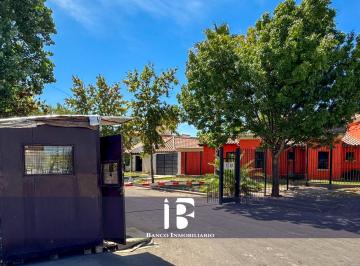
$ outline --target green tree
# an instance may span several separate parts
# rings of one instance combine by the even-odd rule
[[[108,85],[104,77],[99,74],[95,85],[85,85],[83,81],[79,77],[73,76],[72,96],[65,99],[65,107],[75,114],[111,116],[124,116],[127,114],[128,106],[128,102],[124,100],[120,90],[120,84],[116,83],[112,85]],[[132,142],[131,124],[122,124],[124,125],[113,127],[115,126],[101,126],[101,134],[104,136],[117,134],[121,132],[124,138],[124,144],[127,149],[131,146]]]
[[[44,84],[54,82],[53,69],[54,66],[50,59],[52,53],[44,48],[53,44],[51,35],[56,33],[55,26],[51,16],[51,10],[44,5],[45,0],[28,0],[24,1],[2,0],[0,2],[0,96],[0,117],[5,117],[17,115],[26,115],[32,112],[42,105],[40,101],[36,99],[37,95],[41,94]]]
[[[178,84],[178,81],[175,76],[176,72],[176,69],[170,69],[157,75],[152,64],[146,65],[141,73],[136,70],[129,72],[127,78],[124,82],[127,86],[129,91],[133,93],[134,98],[131,103],[132,115],[134,119],[134,128],[137,135],[144,145],[144,153],[150,155],[151,165],[151,170],[150,172],[152,180],[154,184],[153,157],[154,151],[164,144],[160,133],[167,131],[175,131],[179,122],[179,111],[177,106],[168,104],[166,101],[173,86]]]
[[[49,115],[47,114],[56,115],[63,115],[76,114],[76,113],[64,105],[59,103],[55,104],[57,105],[51,106],[53,105],[48,105],[43,108],[43,110],[41,110],[33,114],[38,114]]]
[[[221,144],[229,137],[234,137],[240,132],[250,131],[262,138],[265,147],[270,149],[272,156],[273,181],[272,196],[279,196],[279,170],[278,161],[280,153],[288,146],[311,141],[330,142],[336,134],[335,128],[344,127],[359,109],[360,95],[360,38],[353,33],[346,34],[338,30],[335,23],[335,12],[330,6],[330,0],[304,0],[298,5],[292,0],[287,0],[278,5],[272,15],[265,13],[245,35],[233,35],[225,25],[206,31],[206,40],[197,44],[190,52],[186,72],[188,84],[182,88],[179,98],[183,106],[187,120],[199,128],[206,138],[212,138],[213,143]]]

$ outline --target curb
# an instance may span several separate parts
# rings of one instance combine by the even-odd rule
[[[148,188],[150,189],[169,192],[174,192],[188,194],[203,196],[206,196],[206,193],[190,191],[175,189],[165,188],[155,187],[151,187],[153,188]]]

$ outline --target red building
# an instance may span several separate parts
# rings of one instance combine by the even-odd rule
[[[353,123],[348,125],[345,134],[336,140],[331,151],[329,146],[321,146],[299,145],[287,149],[280,155],[279,162],[279,172],[281,177],[289,176],[306,177],[310,180],[325,180],[329,179],[331,166],[333,180],[341,180],[352,181],[352,179],[360,180],[360,120],[358,116]],[[224,146],[224,157],[225,161],[229,161],[234,160],[236,148],[241,148],[241,166],[248,164],[254,170],[253,172],[266,170],[268,176],[272,176],[272,161],[270,151],[265,152],[261,147],[261,139],[253,137],[251,134],[247,134],[234,141],[230,140]]]
[[[346,133],[335,142],[331,151],[329,147],[316,147],[308,145],[299,145],[285,149],[279,159],[279,169],[280,177],[284,177],[288,176],[302,178],[306,177],[310,180],[324,180],[329,179],[331,166],[333,180],[351,180],[355,174],[360,181],[360,116],[357,119],[347,127]],[[215,149],[199,143],[197,138],[184,135],[179,136],[171,135],[163,135],[165,146],[160,148],[154,156],[154,168],[157,174],[192,175],[202,175],[214,173]],[[244,134],[236,140],[229,140],[224,146],[224,159],[229,162],[234,160],[236,148],[240,148],[241,152],[241,165],[247,165],[254,170],[253,173],[266,170],[268,176],[272,176],[272,162],[271,153],[262,149],[262,141],[251,134]],[[144,171],[144,157],[142,160],[143,167],[137,168],[137,162],[141,162],[140,155],[142,151],[140,143],[131,151],[135,165],[132,170]],[[171,172],[166,172],[166,165],[170,165],[169,160],[172,160],[173,170]],[[165,172],[161,169],[162,162],[165,166]]]

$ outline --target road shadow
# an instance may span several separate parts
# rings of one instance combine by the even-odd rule
[[[306,188],[295,190],[290,197],[273,198],[269,197],[256,200],[243,198],[241,203],[234,204],[230,203],[212,208],[217,211],[221,210],[227,213],[235,214],[254,219],[257,221],[276,221],[285,222],[298,225],[309,225],[315,228],[328,229],[338,232],[330,235],[333,237],[360,237],[360,196],[354,194],[328,190],[323,188]],[[328,236],[315,233],[314,237]],[[346,235],[344,232],[352,233]]]
[[[92,255],[80,256],[70,256],[61,258],[55,261],[45,261],[34,263],[28,264],[26,265],[40,266],[44,265],[51,266],[65,266],[70,265],[74,266],[95,265],[105,265],[103,266],[121,265],[125,266],[130,265],[137,265],[141,266],[145,265],[150,266],[168,266],[172,264],[157,256],[147,252],[136,254],[129,255],[112,253],[108,252],[110,253],[105,253]]]

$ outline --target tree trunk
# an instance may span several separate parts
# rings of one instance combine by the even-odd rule
[[[150,168],[151,182],[154,183],[155,183],[154,179],[154,175],[153,162],[153,153],[150,153],[150,159],[151,163]]]
[[[273,150],[272,155],[272,191],[271,196],[274,197],[278,197],[280,196],[279,191],[279,152],[274,152]]]

